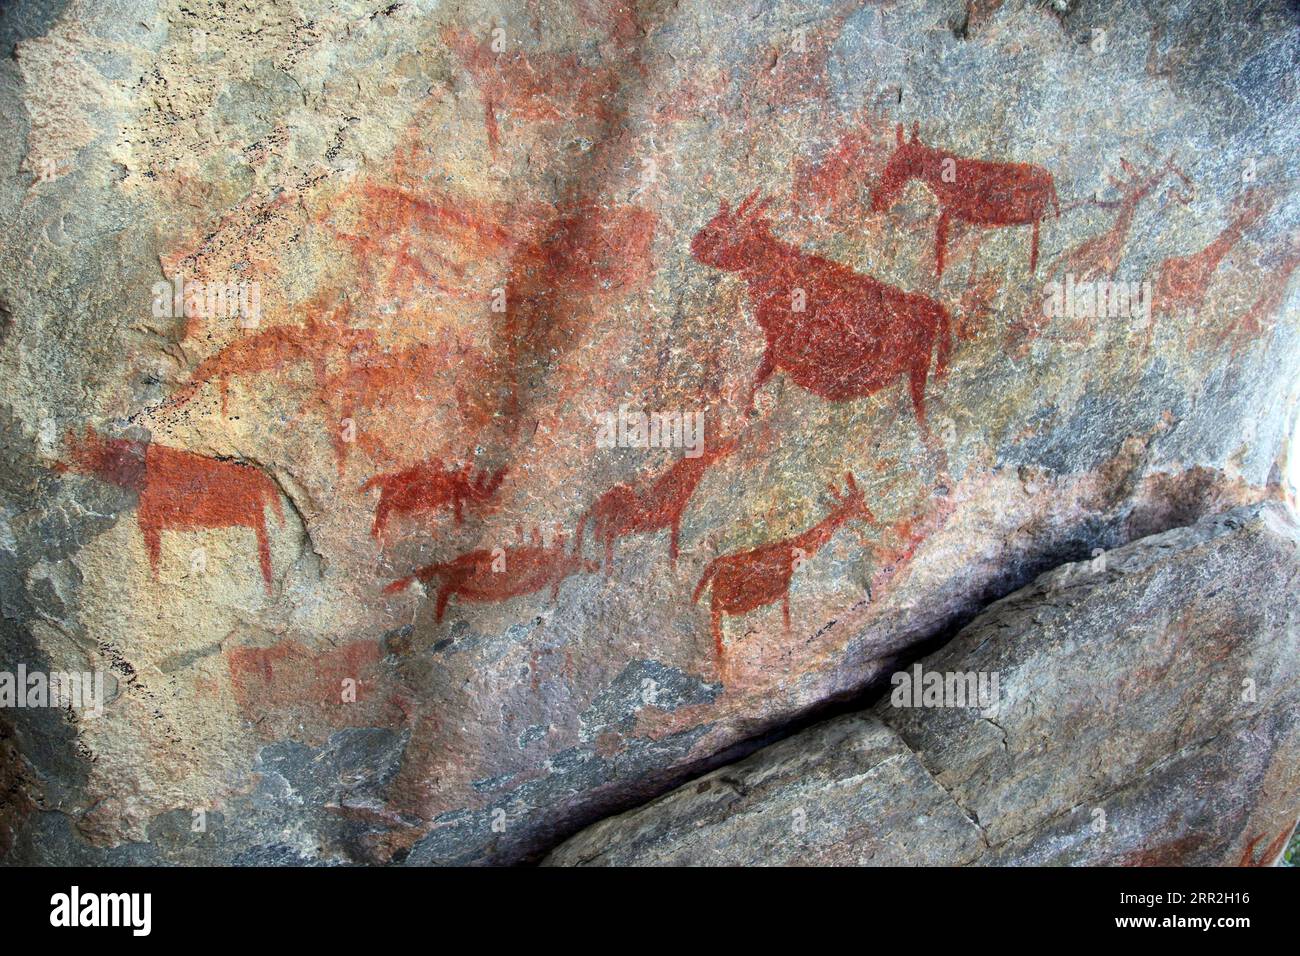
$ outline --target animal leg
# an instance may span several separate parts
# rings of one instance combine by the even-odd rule
[[[790,608],[788,586],[786,591],[783,595],[783,618],[785,630],[788,632],[791,624],[790,619]]]
[[[379,538],[385,529],[389,513],[389,504],[382,496],[377,506],[374,520],[373,520],[371,532],[372,537]]]
[[[723,610],[716,602],[711,602],[711,631],[715,646],[715,659],[720,670],[723,665],[725,649],[724,647],[722,626]]]
[[[161,555],[161,530],[151,524],[142,522],[140,528],[144,539],[152,573],[156,580]]]
[[[929,371],[930,355],[928,348],[923,357],[912,366],[910,373],[910,391],[918,424],[924,434],[928,436],[929,432],[925,419],[925,389]]]
[[[680,514],[674,518],[670,528],[670,556],[671,566],[675,569],[679,552]]]
[[[279,495],[272,486],[267,489],[269,498],[273,509],[277,517],[279,525],[283,526],[285,521],[283,509]]]
[[[272,571],[268,536],[266,531],[264,515],[259,515],[253,527],[257,538],[260,568],[268,596],[272,590]]]
[[[604,546],[604,569],[606,578],[610,577],[613,563],[614,538],[613,534],[607,534],[605,538]]]
[[[946,246],[949,228],[949,213],[945,210],[940,212],[936,230],[936,245],[935,250],[937,275],[941,277],[944,271]]]
[[[435,623],[440,623],[444,616],[452,592],[450,584],[445,584],[440,587],[436,598],[435,615]]]
[[[746,416],[751,415],[754,411],[754,404],[757,392],[772,374],[775,370],[775,364],[770,347],[765,351],[754,379],[752,383],[747,403]]]
[[[1031,274],[1035,274],[1039,248],[1039,238],[1040,220],[1036,219],[1033,223],[1032,229],[1031,250],[1031,261],[1030,268]]]
[[[706,569],[696,587],[692,596],[692,603],[698,603],[700,598],[716,571],[716,558]]]
[[[453,493],[453,510],[455,525],[460,526],[463,522],[463,506],[461,496],[459,492]]]

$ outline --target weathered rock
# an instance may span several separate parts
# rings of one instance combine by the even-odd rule
[[[1300,532],[1286,508],[1269,505],[1244,508],[1132,543],[1095,562],[1065,565],[988,608],[942,649],[920,661],[921,674],[996,676],[997,692],[971,706],[907,706],[902,679],[870,711],[828,721],[690,783],[641,808],[598,823],[568,841],[547,858],[551,865],[907,863],[1209,865],[1272,863],[1296,825],[1300,772]]]
[[[794,2],[621,2],[303,0],[237,6],[212,0],[18,1],[0,12],[0,669],[102,671],[110,698],[100,719],[72,719],[55,708],[0,710],[0,853],[18,862],[494,863],[536,859],[587,823],[649,799],[876,682],[893,663],[1052,566],[1237,505],[1283,496],[1300,353],[1294,233],[1300,219],[1296,9],[1285,0],[1239,5],[1202,0]],[[701,448],[601,447],[598,424],[624,407],[704,419]],[[1112,317],[1043,313],[1053,291],[1101,279],[1151,286]],[[232,282],[260,306],[255,325],[214,295]],[[206,315],[178,305],[159,281],[204,294]],[[773,329],[774,375],[757,383],[768,336]],[[939,269],[940,195],[952,217]],[[766,546],[768,564],[735,555]]]

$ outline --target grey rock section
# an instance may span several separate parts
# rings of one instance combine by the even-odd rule
[[[1260,865],[1275,862],[1300,810],[1300,530],[1284,505],[1269,503],[1234,510],[1130,544],[1093,561],[1062,566],[988,608],[942,649],[921,661],[922,671],[998,674],[998,698],[987,708],[895,707],[888,693],[871,710],[824,723],[694,781],[641,808],[589,827],[550,854],[547,865],[915,863],[1154,865]]]
[[[742,865],[759,863],[793,865],[932,865],[973,859],[983,850],[980,833],[893,731],[871,715],[855,715],[829,721],[698,779],[641,809],[601,822],[578,835],[546,859],[548,865]]]

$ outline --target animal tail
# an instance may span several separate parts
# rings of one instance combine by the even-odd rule
[[[381,486],[386,476],[382,475],[376,475],[370,478],[361,485],[358,490],[363,493],[372,490],[374,487]]]
[[[715,559],[705,570],[693,593],[692,602],[697,604],[707,586],[716,572],[717,564]]]

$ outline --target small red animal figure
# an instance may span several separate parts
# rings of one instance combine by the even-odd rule
[[[520,50],[495,52],[490,37],[478,43],[472,34],[447,28],[442,36],[467,72],[476,79],[483,97],[487,138],[493,157],[497,152],[500,140],[498,114],[503,111],[519,120],[534,122],[556,122],[571,117],[607,124],[611,122],[611,103],[619,88],[618,74],[610,67],[594,68],[584,66],[574,54],[544,53],[527,54]]]
[[[538,591],[550,585],[552,601],[557,597],[560,584],[569,575],[579,572],[591,573],[598,569],[596,563],[584,561],[579,553],[569,553],[565,546],[568,537],[560,533],[550,547],[544,546],[540,534],[535,530],[530,544],[493,549],[479,549],[465,553],[450,562],[430,564],[405,577],[388,584],[383,591],[387,594],[400,592],[416,579],[427,585],[436,578],[439,582],[434,621],[441,622],[451,595],[458,595],[462,600],[477,603],[497,602]]]
[[[1174,163],[1172,156],[1153,172],[1147,173],[1125,159],[1120,158],[1120,165],[1127,179],[1122,181],[1113,176],[1108,177],[1111,184],[1121,192],[1121,198],[1111,201],[1092,201],[1097,207],[1117,210],[1114,222],[1105,232],[1087,239],[1062,256],[1052,265],[1055,270],[1072,272],[1078,281],[1088,281],[1103,275],[1113,279],[1118,271],[1138,207],[1168,176],[1176,176],[1190,187],[1191,181]],[[1190,195],[1175,193],[1173,198],[1185,204],[1190,201]]]
[[[1279,258],[1271,275],[1261,275],[1258,285],[1264,289],[1245,314],[1230,322],[1224,332],[1224,337],[1235,341],[1232,347],[1234,355],[1244,340],[1263,334],[1269,326],[1269,321],[1282,306],[1290,280],[1300,265],[1300,237],[1292,237],[1281,251]]]
[[[925,183],[935,195],[941,206],[936,232],[936,267],[938,276],[943,274],[950,219],[982,226],[1032,225],[1030,272],[1035,272],[1038,255],[1040,223],[1051,205],[1059,219],[1060,211],[1053,178],[1047,170],[1031,164],[994,162],[962,158],[940,149],[924,145],[919,139],[919,124],[914,123],[911,141],[905,143],[902,123],[896,126],[896,148],[881,174],[879,183],[872,195],[872,211],[883,212],[889,208],[908,181],[915,178]]]
[[[311,364],[317,383],[324,380],[328,355],[335,352],[347,354],[353,349],[368,347],[374,343],[374,331],[350,327],[341,319],[346,309],[340,309],[325,319],[309,317],[303,325],[286,325],[273,327],[235,341],[200,363],[185,384],[163,403],[163,408],[178,406],[192,399],[202,385],[215,379],[219,387],[222,415],[228,413],[229,381],[232,376],[248,376],[276,372],[297,364]]]
[[[733,212],[724,200],[716,216],[699,231],[690,243],[693,256],[704,264],[740,274],[746,281],[755,319],[765,332],[767,347],[752,386],[750,399],[778,367],[800,386],[824,398],[836,401],[867,396],[907,374],[918,424],[925,428],[925,387],[937,341],[936,377],[946,372],[952,342],[949,313],[944,306],[922,295],[903,291],[775,238],[763,213],[768,201],[755,204],[755,192]]]
[[[449,467],[440,462],[429,461],[416,464],[402,471],[373,477],[360,487],[365,492],[377,487],[381,490],[371,531],[372,536],[379,537],[383,532],[391,514],[407,516],[420,512],[431,512],[451,504],[457,526],[463,523],[464,503],[485,504],[493,498],[508,470],[505,466],[492,474],[480,473],[475,476],[469,463],[462,464],[459,468]]]
[[[1202,305],[1214,273],[1232,248],[1240,242],[1245,232],[1268,211],[1273,201],[1271,195],[1252,189],[1243,196],[1233,217],[1213,242],[1195,254],[1167,258],[1162,264],[1155,287],[1156,310],[1170,312],[1199,309]]]
[[[271,590],[272,571],[264,510],[269,503],[283,525],[283,513],[276,485],[256,468],[236,461],[217,459],[143,441],[124,439],[105,439],[87,427],[83,441],[70,434],[67,441],[73,465],[56,464],[57,471],[76,470],[138,493],[137,522],[143,535],[152,570],[156,578],[161,555],[161,532],[226,527],[248,527],[256,534],[261,572],[268,594]]]
[[[639,489],[620,483],[606,491],[579,521],[577,542],[581,544],[583,527],[590,518],[592,522],[594,539],[604,544],[604,568],[607,576],[612,566],[615,539],[637,533],[654,533],[666,527],[670,529],[669,553],[674,568],[677,560],[681,519],[687,505],[703,475],[711,465],[732,453],[737,446],[737,441],[731,437],[696,457],[682,457],[648,487]]]
[[[803,533],[749,550],[719,556],[707,567],[694,592],[692,600],[696,603],[711,583],[711,630],[715,644],[716,660],[721,668],[724,657],[722,622],[723,614],[740,615],[782,599],[785,627],[789,627],[789,588],[794,570],[821,549],[840,525],[855,519],[875,520],[851,474],[848,474],[844,494],[835,494],[836,504],[826,518]]]

